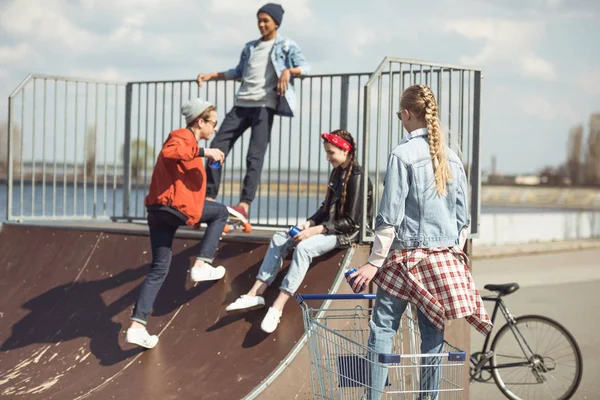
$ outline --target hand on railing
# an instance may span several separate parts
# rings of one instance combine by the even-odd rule
[[[280,96],[284,96],[289,86],[291,76],[291,72],[289,69],[285,69],[281,74],[277,86],[278,95]]]
[[[208,74],[199,74],[197,78],[197,82],[200,88],[201,87],[203,86],[203,82],[208,81],[217,77],[219,75],[215,73],[210,73]]]

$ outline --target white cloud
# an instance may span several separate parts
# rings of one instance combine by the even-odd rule
[[[0,16],[0,25],[5,32],[14,35],[22,35],[32,32],[39,19],[43,17],[45,9],[51,10],[55,4],[51,1],[40,3],[41,7],[35,7],[32,1],[23,0],[21,1],[12,2],[5,8]]]
[[[576,72],[575,83],[579,89],[590,94],[600,96],[600,68],[589,68]]]
[[[129,41],[134,44],[138,44],[142,42],[144,35],[142,30],[144,23],[145,16],[142,14],[132,16],[128,16],[123,19],[121,24],[110,36],[108,40],[116,42],[123,40]]]
[[[90,11],[111,11],[116,15],[130,15],[163,12],[169,10],[180,11],[188,9],[192,9],[199,6],[198,2],[190,0],[171,0],[168,2],[161,0],[129,0],[125,1],[117,0],[85,0],[83,3],[86,9]]]
[[[75,50],[81,50],[89,43],[92,37],[89,32],[76,26],[68,18],[67,14],[60,11],[67,7],[65,2],[60,0],[49,0],[42,2],[27,0],[12,1],[0,17],[0,25],[5,32],[13,36],[19,37],[30,42],[32,39],[44,44],[57,44]]]
[[[571,10],[573,11],[568,11],[560,14],[558,18],[568,19],[572,19],[587,20],[596,18],[596,14],[590,11],[583,11]]]
[[[74,68],[69,70],[67,76],[90,79],[95,79],[103,81],[120,82],[126,83],[131,77],[121,73],[114,67],[106,67],[108,68],[94,69],[88,69]]]
[[[3,64],[7,65],[23,65],[27,63],[32,61],[36,57],[36,53],[32,47],[28,43],[21,42],[14,46],[0,46],[0,60],[3,60]]]
[[[231,14],[246,15],[255,12],[265,3],[260,0],[247,0],[242,2],[235,0],[210,0],[208,8],[212,13],[233,15]],[[288,16],[284,14],[284,18]]]
[[[572,118],[576,113],[572,106],[566,104],[559,99],[554,98],[550,98],[541,94],[535,93],[521,93],[516,99],[515,105],[523,114],[539,118],[545,120],[568,119]]]
[[[523,55],[521,59],[521,66],[523,74],[527,76],[543,80],[552,81],[556,80],[557,76],[556,70],[554,66],[549,62],[545,60],[534,54],[530,54],[528,55]]]
[[[264,0],[247,0],[243,1],[235,0],[211,0],[208,9],[213,13],[219,15],[226,15],[231,18],[237,15],[246,18],[250,15],[254,15],[260,7],[267,2]],[[292,23],[304,21],[312,16],[312,12],[308,0],[285,0],[277,2],[284,8],[284,13],[282,25],[290,22]]]
[[[344,23],[349,29],[345,30],[344,35],[340,38],[342,43],[338,42],[339,46],[356,56],[363,56],[367,49],[389,38],[389,34],[380,30],[375,26],[369,25],[359,18],[355,17],[346,20]]]
[[[545,80],[555,80],[557,75],[555,65],[535,54],[534,47],[544,32],[545,24],[538,21],[502,19],[498,18],[480,18],[478,19],[462,19],[443,22],[443,29],[447,32],[454,32],[475,41],[481,41],[482,45],[480,50],[477,54],[460,58],[461,63],[478,67],[508,67],[525,76]]]

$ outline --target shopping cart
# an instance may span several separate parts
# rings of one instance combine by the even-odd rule
[[[370,315],[372,310],[368,305],[368,301],[376,299],[374,294],[341,294],[337,295],[299,294],[295,297],[302,308],[309,355],[313,395],[314,399],[332,400],[337,399],[432,399],[441,400],[462,398],[463,369],[466,353],[445,342],[443,353],[429,354],[420,354],[420,340],[416,318],[413,314],[414,307],[408,306],[402,321],[401,326],[394,338],[393,354],[376,354],[369,350],[368,345]],[[354,308],[339,308],[327,307],[330,300],[354,300]],[[306,303],[312,300],[324,301],[322,308],[312,308]],[[376,381],[378,375],[385,384],[383,388],[372,387],[371,380]]]

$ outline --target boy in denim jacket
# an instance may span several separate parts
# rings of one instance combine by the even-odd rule
[[[247,167],[239,202],[236,206],[228,207],[230,213],[244,222],[248,222],[248,212],[250,204],[254,199],[259,182],[265,155],[270,138],[274,115],[287,116],[292,117],[295,106],[295,93],[292,77],[308,73],[310,69],[297,43],[278,34],[278,29],[282,21],[284,10],[279,4],[269,3],[259,9],[257,16],[261,38],[247,43],[242,51],[238,65],[234,68],[224,72],[216,72],[198,75],[197,80],[199,85],[211,79],[239,79],[241,83],[233,109],[228,113],[219,131],[211,143],[211,147],[219,149],[227,156],[237,140],[247,129],[251,127],[251,135],[246,161]],[[218,194],[221,177],[221,168],[207,168],[207,199],[215,199]]]

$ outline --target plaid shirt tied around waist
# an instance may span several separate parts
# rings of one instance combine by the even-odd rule
[[[413,304],[441,331],[444,326],[444,319],[456,319],[465,317],[468,323],[481,333],[485,335],[492,330],[492,324],[469,270],[467,257],[458,247],[448,248],[414,249],[392,249],[373,280],[380,288],[390,295]]]

